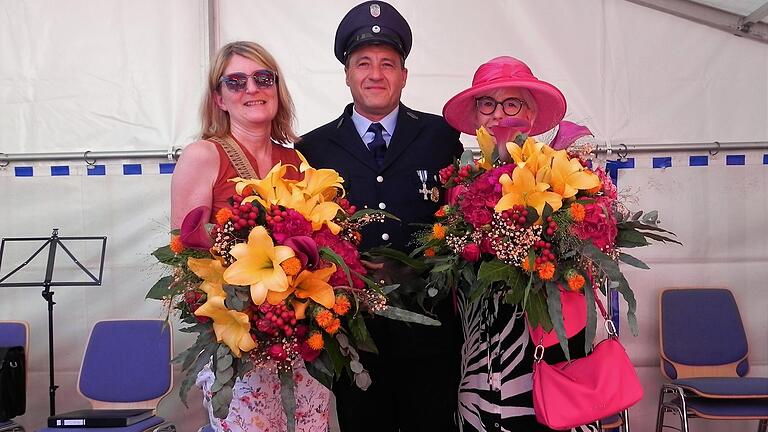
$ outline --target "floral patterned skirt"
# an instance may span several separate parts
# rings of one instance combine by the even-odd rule
[[[249,372],[241,379],[237,379],[233,389],[233,397],[227,418],[222,420],[215,417],[212,412],[210,390],[214,382],[214,375],[207,365],[199,374],[196,382],[203,392],[203,404],[207,411],[212,427],[218,432],[283,432],[287,430],[287,423],[280,396],[280,380],[278,374],[264,369],[255,369]],[[296,432],[324,432],[328,430],[329,416],[330,390],[312,377],[302,363],[294,368],[294,373],[296,404]]]

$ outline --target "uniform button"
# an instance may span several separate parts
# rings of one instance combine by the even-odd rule
[[[377,175],[376,180],[378,183],[382,183],[384,180],[383,176],[378,176]]]
[[[383,233],[385,234],[382,234],[381,238],[386,241],[389,240],[390,237],[388,233]]]
[[[379,209],[383,210],[386,209],[386,204],[382,202],[378,204]]]
[[[495,424],[494,422],[494,427],[499,428],[500,426],[498,422],[496,422]]]

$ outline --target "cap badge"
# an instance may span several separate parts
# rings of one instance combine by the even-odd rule
[[[371,5],[370,6],[370,12],[371,16],[375,18],[379,17],[381,12],[380,5],[378,4],[373,4]]]
[[[372,28],[372,32],[375,33],[379,33],[381,30],[379,26],[378,25],[374,25]]]

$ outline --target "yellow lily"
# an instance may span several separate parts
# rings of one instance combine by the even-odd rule
[[[295,190],[291,200],[286,206],[294,209],[305,217],[312,225],[314,231],[319,230],[323,225],[327,225],[333,234],[338,234],[342,228],[333,221],[339,211],[342,211],[341,207],[334,201],[321,201],[322,197],[318,195],[310,197],[306,197],[300,192]]]
[[[540,167],[548,165],[554,152],[552,148],[529,137],[527,138],[522,147],[513,142],[507,142],[506,147],[517,166],[526,168],[530,170],[532,174],[536,175]]]
[[[311,299],[329,309],[333,308],[335,301],[335,296],[333,288],[328,282],[330,278],[336,271],[336,266],[332,264],[330,267],[323,268],[313,272],[309,270],[302,271],[294,280],[289,289],[283,292],[269,292],[267,299],[270,304],[278,304],[294,293],[296,298],[293,302],[294,311],[297,319],[301,319],[305,318],[305,311],[308,304],[304,299]]]
[[[337,191],[341,191],[341,196],[345,195],[342,184],[344,180],[334,169],[316,169],[310,166],[302,154],[298,154],[301,160],[300,171],[304,175],[303,179],[294,185],[294,187],[301,189],[305,196],[310,197],[317,195],[323,196],[323,201],[330,201],[337,195]]]
[[[189,269],[203,280],[200,289],[204,291],[208,296],[222,296],[226,297],[223,287],[224,281],[223,276],[225,269],[220,261],[215,259],[199,259],[189,257],[187,263]]]
[[[274,246],[273,241],[263,226],[257,226],[250,232],[247,243],[241,243],[234,246],[230,252],[237,260],[225,270],[223,277],[227,283],[238,285],[250,285],[250,294],[255,305],[262,305],[269,291],[284,291],[288,289],[288,279],[280,264],[296,254],[291,248],[286,246]]]
[[[576,158],[570,159],[565,150],[560,150],[555,153],[552,161],[550,182],[552,187],[553,192],[560,194],[563,198],[570,198],[577,194],[579,190],[586,190],[591,189],[600,185],[599,177],[595,174],[586,170]]]
[[[493,152],[495,148],[495,143],[494,139],[485,128],[481,126],[476,132],[477,141],[482,154],[482,158],[478,164],[482,168],[489,170],[492,168],[493,158]]]
[[[291,194],[291,187],[296,181],[285,179],[284,177],[290,165],[284,165],[278,163],[261,179],[247,179],[237,178],[230,180],[237,182],[235,189],[238,194],[242,194],[247,187],[250,187],[256,195],[246,197],[243,202],[259,201],[265,208],[269,208],[273,204],[280,204],[280,201]]]
[[[511,179],[508,174],[503,174],[499,180],[502,185],[503,196],[495,206],[495,211],[500,212],[511,208],[515,205],[520,205],[529,206],[535,208],[540,216],[537,224],[541,224],[541,215],[546,203],[550,205],[554,211],[558,210],[562,205],[562,198],[559,194],[552,192],[548,192],[549,184],[542,182],[538,182],[532,173],[528,169],[519,166],[514,169]]]
[[[236,357],[241,357],[241,351],[247,352],[256,348],[257,344],[250,335],[250,324],[248,315],[244,313],[228,309],[225,305],[225,297],[213,295],[209,295],[206,302],[195,311],[195,315],[208,317],[213,320],[213,328],[218,342],[224,342]]]

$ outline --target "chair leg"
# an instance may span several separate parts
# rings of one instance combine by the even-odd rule
[[[664,416],[666,411],[664,408],[664,402],[665,390],[663,387],[660,391],[659,398],[657,414],[657,419],[655,432],[662,432],[664,420]]]
[[[768,432],[768,419],[764,419],[760,420],[758,428],[758,432]]]
[[[621,416],[622,420],[622,424],[620,428],[620,431],[625,432],[630,432],[629,416],[629,412],[628,409],[623,411]]]

